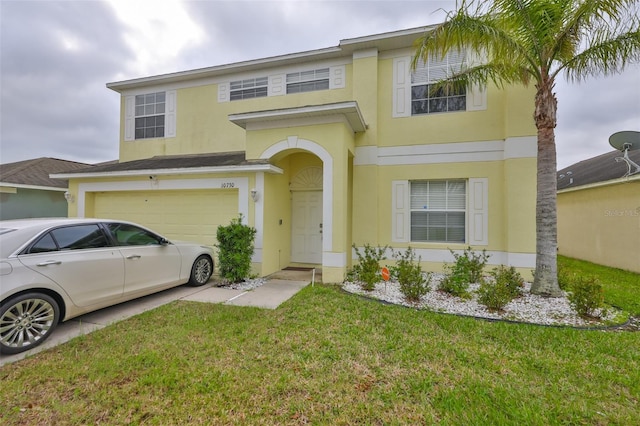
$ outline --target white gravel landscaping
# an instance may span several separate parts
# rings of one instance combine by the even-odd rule
[[[222,283],[217,286],[219,287],[236,290],[249,291],[261,286],[266,282],[265,278],[260,277],[258,278],[252,278],[254,279],[246,278],[244,281],[236,283]]]
[[[446,313],[484,318],[550,325],[561,325],[579,327],[591,327],[602,325],[602,322],[589,321],[582,318],[572,309],[567,297],[555,298],[547,298],[531,294],[530,291],[531,283],[525,283],[521,296],[515,299],[505,306],[503,311],[497,312],[488,310],[485,306],[478,303],[476,291],[480,284],[472,284],[468,287],[472,295],[469,300],[453,296],[438,290],[438,285],[445,275],[433,273],[431,277],[430,291],[416,304],[408,303],[401,292],[399,284],[391,281],[378,283],[373,291],[364,291],[358,283],[345,281],[342,286],[345,291],[371,298],[377,299],[394,304]],[[607,320],[613,319],[617,312],[609,308],[609,314],[602,319]]]

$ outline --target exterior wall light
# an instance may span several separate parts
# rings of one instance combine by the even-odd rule
[[[75,200],[75,198],[73,194],[72,194],[68,191],[67,190],[64,194],[64,196],[67,202],[69,203],[73,203]]]
[[[259,196],[258,191],[254,188],[253,187],[250,191],[251,198],[252,198],[254,202],[257,202],[259,198]]]

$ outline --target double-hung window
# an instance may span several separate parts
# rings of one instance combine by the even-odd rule
[[[165,137],[165,114],[166,96],[165,92],[153,93],[135,96],[135,139],[156,138]]]
[[[323,68],[321,69],[291,73],[286,74],[286,93],[289,94],[329,89],[330,85],[330,68]]]
[[[230,100],[236,100],[249,99],[259,97],[266,97],[268,93],[268,77],[261,77],[259,78],[254,78],[234,81],[230,82]]]
[[[465,243],[466,226],[467,184],[466,180],[429,180],[427,181],[410,181],[410,213],[411,241],[420,242],[446,242]]]
[[[465,52],[451,51],[443,58],[439,59],[431,56],[426,63],[421,61],[411,75],[411,114],[414,115],[456,111],[462,111],[466,110],[466,89],[462,88],[458,88],[446,87],[442,89],[434,90],[432,84],[443,79],[460,70],[464,63]]]

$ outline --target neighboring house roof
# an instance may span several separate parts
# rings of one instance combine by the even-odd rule
[[[169,171],[172,173],[178,173],[187,170],[198,171],[204,169],[221,168],[225,167],[238,168],[254,166],[256,165],[272,167],[267,160],[246,160],[245,151],[239,151],[235,152],[213,153],[183,155],[157,156],[151,158],[136,160],[125,162],[109,163],[92,167],[90,169],[73,171],[69,173],[63,173],[56,175],[61,178],[70,177],[81,177],[89,175],[97,175],[108,174],[112,175],[123,174],[129,174],[154,173],[160,171]]]
[[[91,168],[90,164],[58,159],[54,158],[43,157],[35,159],[21,161],[12,163],[0,164],[0,182],[3,186],[12,185],[33,187],[52,188],[66,189],[68,186],[68,181],[64,180],[50,178],[50,174],[76,171],[87,168]]]
[[[577,163],[576,163],[557,172],[558,181],[557,186],[558,190],[621,178],[627,173],[628,169],[626,162],[615,159],[618,157],[623,157],[623,153],[619,151],[612,151]],[[629,158],[636,163],[640,165],[640,150],[629,151]]]

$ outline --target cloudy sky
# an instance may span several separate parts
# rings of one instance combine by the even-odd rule
[[[105,83],[335,46],[339,40],[422,26],[443,21],[444,11],[455,7],[455,1],[338,1],[285,1],[201,0],[197,1],[133,0],[45,0],[0,0],[0,163],[6,163],[45,156],[90,163],[112,160],[118,158],[119,95],[105,87]],[[558,82],[556,90],[559,101],[559,123],[557,128],[558,164],[560,168],[609,151],[608,136],[620,130],[640,130],[640,66],[635,65],[620,75],[570,85],[563,81]]]

